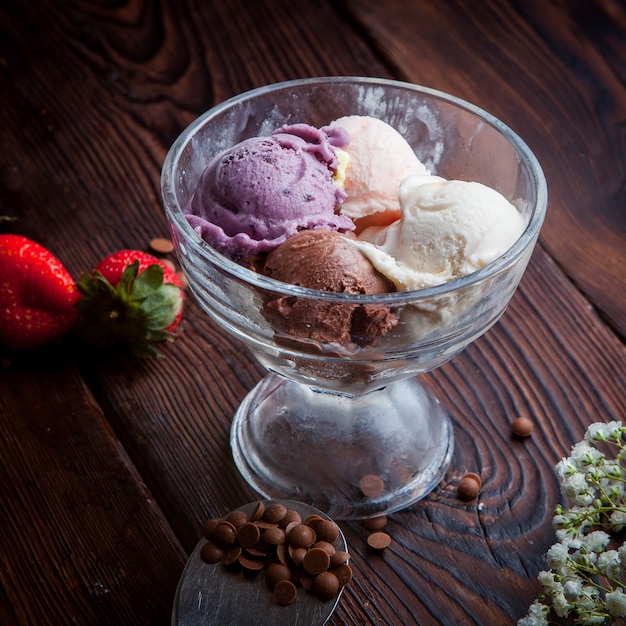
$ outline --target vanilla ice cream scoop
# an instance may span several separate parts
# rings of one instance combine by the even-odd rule
[[[444,179],[437,176],[411,176],[404,179],[400,185],[398,195],[403,216],[391,225],[384,227],[371,227],[363,231],[360,236],[366,243],[358,244],[376,268],[393,282],[398,290],[414,290],[442,284],[471,273],[493,261],[510,248],[521,235],[525,227],[525,220],[513,205],[497,191],[480,183]]]

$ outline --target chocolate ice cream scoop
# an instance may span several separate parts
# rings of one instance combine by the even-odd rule
[[[395,291],[393,284],[375,269],[369,261],[348,236],[331,230],[304,230],[292,236],[268,255],[264,265],[264,273],[274,279],[315,290],[348,294],[377,294]],[[323,300],[321,297],[289,296],[276,297],[265,304],[264,315],[274,326],[278,332],[294,337],[325,343],[336,343],[346,346],[353,344],[364,346],[371,344],[398,323],[396,315],[385,306]]]

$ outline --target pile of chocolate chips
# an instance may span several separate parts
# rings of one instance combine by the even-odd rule
[[[200,554],[203,561],[211,564],[220,563],[225,567],[234,571],[241,570],[247,575],[264,573],[265,582],[279,604],[284,605],[290,604],[296,599],[298,587],[302,587],[324,601],[334,598],[341,588],[349,583],[352,577],[348,552],[336,550],[335,544],[339,537],[339,530],[335,522],[314,514],[303,521],[299,513],[279,503],[266,504],[258,501],[251,516],[240,510],[234,511],[224,518],[207,520],[203,528],[203,534],[207,541]]]

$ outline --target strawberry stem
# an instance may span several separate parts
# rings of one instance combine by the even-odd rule
[[[152,344],[173,340],[174,335],[166,329],[174,323],[182,308],[182,298],[181,289],[177,286],[164,282],[163,268],[157,264],[150,265],[139,274],[139,261],[135,261],[126,267],[117,286],[112,285],[97,269],[90,275],[83,275],[77,285],[82,296],[77,305],[81,312],[81,332],[86,341],[94,345],[103,347],[118,344],[126,344],[137,356],[153,356],[160,355]]]

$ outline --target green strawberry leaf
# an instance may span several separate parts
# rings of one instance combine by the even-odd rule
[[[93,344],[103,346],[119,343],[128,345],[134,354],[141,356],[161,356],[159,352],[150,344],[174,340],[174,335],[166,329],[174,324],[182,309],[183,301],[180,287],[170,283],[164,283],[164,268],[157,264],[152,265],[139,272],[139,262],[135,261],[124,269],[116,288],[97,269],[90,275],[82,276],[77,286],[83,297],[78,304],[83,314],[82,323],[84,337]]]
[[[180,310],[181,303],[179,293],[179,288],[172,285],[162,285],[159,289],[148,295],[142,303],[141,309],[146,322],[146,326],[149,330],[166,328],[173,323]]]
[[[119,282],[117,288],[113,288],[122,300],[127,300],[132,291],[139,271],[139,261],[135,261],[126,267],[123,272]]]

